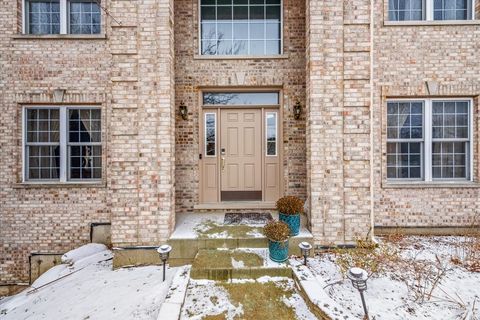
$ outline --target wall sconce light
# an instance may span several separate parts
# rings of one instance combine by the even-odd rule
[[[300,119],[300,118],[302,111],[302,107],[299,101],[298,100],[294,106],[294,117],[296,120]]]
[[[180,116],[181,116],[183,120],[187,120],[188,116],[188,110],[186,105],[184,105],[183,100],[180,104],[179,109]]]

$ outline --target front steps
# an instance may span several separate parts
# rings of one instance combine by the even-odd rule
[[[250,248],[268,248],[268,242],[262,232],[263,224],[247,223],[231,224],[225,223],[225,212],[218,212],[216,213],[203,213],[181,214],[177,215],[176,227],[168,242],[173,248],[168,263],[172,266],[180,266],[188,264],[192,264],[197,254],[201,250],[231,249]],[[156,252],[157,246],[153,246],[118,247],[113,249],[114,253],[113,266],[116,268],[127,266],[133,266],[159,264],[161,263],[158,253]],[[305,226],[304,220],[299,235],[289,239],[289,255],[300,255],[300,250],[298,246],[300,242],[307,241],[313,244],[313,236]],[[272,213],[273,218],[278,218],[278,216]]]
[[[224,214],[218,214],[189,214],[178,217],[176,229],[168,242],[173,248],[169,261],[172,266],[176,266],[193,263],[197,253],[201,250],[230,249],[253,248],[268,248],[268,241],[262,232],[263,224],[224,224]],[[306,241],[313,243],[313,237],[303,224],[299,236],[291,237],[289,241],[289,255],[300,255],[300,250],[298,246],[301,242]]]
[[[276,263],[269,260],[267,249],[256,249],[246,248],[244,249],[231,249],[209,250],[203,249],[199,251],[194,260],[192,265],[191,274],[191,279],[205,279],[221,281],[225,281],[235,279],[256,279],[264,276],[279,277],[292,277],[292,271],[287,263]]]

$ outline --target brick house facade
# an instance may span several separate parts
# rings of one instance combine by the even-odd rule
[[[35,12],[28,2],[4,0],[0,14],[0,86],[1,90],[0,139],[0,284],[17,284],[29,281],[29,258],[32,253],[62,253],[89,241],[91,223],[111,223],[112,244],[116,247],[154,246],[167,240],[174,229],[176,215],[214,209],[202,205],[202,135],[204,128],[202,95],[206,92],[277,92],[279,96],[276,148],[281,156],[278,180],[281,194],[297,195],[308,202],[308,223],[316,245],[346,244],[373,233],[373,227],[466,227],[475,223],[480,194],[478,153],[480,73],[480,21],[473,19],[450,21],[432,21],[429,13],[420,21],[391,21],[388,0],[305,1],[285,0],[281,2],[281,47],[278,54],[213,56],[201,53],[200,2],[196,0],[110,0],[102,2],[100,34],[73,34],[60,22],[60,34],[34,35],[26,27],[26,17]],[[455,140],[463,149],[464,166],[457,168],[466,179],[430,179],[437,174],[424,163],[434,156],[430,147],[422,149],[421,179],[391,179],[388,145],[434,145],[431,135],[412,142],[389,140],[388,118],[405,118],[386,109],[401,101],[418,101],[423,107],[422,132],[428,132],[426,110],[439,101],[468,101],[468,141]],[[35,181],[26,178],[25,152],[29,137],[24,136],[28,108],[55,108],[59,110],[100,109],[101,137],[97,142],[101,149],[101,179],[82,181],[68,179],[74,174],[64,158],[69,152],[59,156],[61,174],[52,181]],[[480,1],[471,1],[468,15],[480,18]],[[414,160],[406,160],[409,166],[395,169],[415,176]],[[188,107],[185,120],[178,111],[180,105]],[[293,115],[297,104],[303,107],[298,119]],[[59,138],[62,146],[76,147]],[[408,159],[416,155],[409,149]],[[70,2],[61,0],[61,7]]]

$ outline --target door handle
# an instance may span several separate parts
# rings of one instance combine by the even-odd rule
[[[225,157],[222,156],[221,159],[221,170],[224,171],[225,165]]]

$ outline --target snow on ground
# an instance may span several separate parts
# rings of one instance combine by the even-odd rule
[[[96,319],[157,319],[161,304],[164,300],[173,277],[178,269],[176,268],[168,269],[166,282],[162,282],[162,268],[158,266],[127,268],[112,270],[112,252],[101,245],[95,245],[91,244],[69,252],[64,256],[72,265],[62,264],[49,270],[33,283],[31,287],[16,295],[0,301],[0,320],[19,319],[67,319],[71,320]]]
[[[465,237],[405,237],[402,241],[393,243],[385,240],[381,244],[398,250],[400,261],[390,266],[386,266],[384,270],[378,273],[373,273],[368,282],[368,288],[365,294],[366,302],[372,319],[404,320],[405,319],[418,320],[422,319],[435,320],[463,319],[480,320],[480,273],[470,271],[452,262],[451,257],[463,254],[462,244],[468,243]],[[345,280],[339,266],[335,263],[338,256],[332,253],[320,255],[310,260],[308,264],[313,273],[323,280],[325,284],[325,290],[330,297],[342,306],[360,318],[363,314],[359,293],[352,286],[350,280]],[[443,276],[435,276],[444,272]]]

